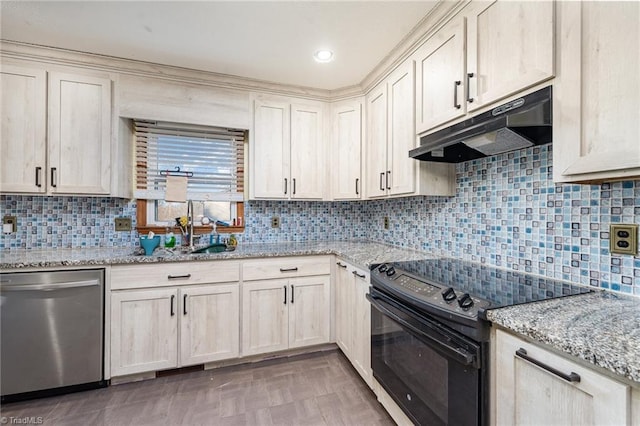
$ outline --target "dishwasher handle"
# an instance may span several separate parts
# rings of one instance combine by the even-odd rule
[[[80,281],[46,284],[18,284],[8,285],[4,284],[0,286],[0,291],[4,292],[7,291],[51,291],[75,288],[99,286],[100,282],[97,280],[87,280],[85,281]]]

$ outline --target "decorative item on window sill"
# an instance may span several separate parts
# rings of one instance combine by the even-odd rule
[[[162,176],[178,176],[189,177],[193,177],[193,172],[187,171],[181,171],[179,166],[175,166],[175,170],[162,170],[158,173]]]

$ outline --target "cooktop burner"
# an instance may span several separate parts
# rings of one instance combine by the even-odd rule
[[[480,317],[484,318],[484,310],[591,292],[589,288],[565,282],[514,271],[500,269],[485,265],[456,259],[442,258],[388,263],[372,266],[372,285],[385,288],[405,299],[409,304],[420,308],[435,309],[469,319]]]

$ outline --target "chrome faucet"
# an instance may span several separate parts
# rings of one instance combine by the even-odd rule
[[[188,200],[187,205],[187,216],[188,236],[189,248],[192,252],[194,248],[193,243],[194,238],[193,233],[194,235],[194,217],[193,204],[192,200]]]

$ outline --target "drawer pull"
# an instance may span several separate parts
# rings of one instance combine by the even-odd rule
[[[357,277],[362,279],[366,278],[366,275],[364,274],[360,274],[356,271],[353,271],[353,274]]]
[[[529,356],[524,348],[519,348],[521,349],[516,350],[515,355],[555,375],[569,382],[574,383],[579,383],[581,379],[579,374],[572,372],[568,375],[548,365]]]
[[[292,267],[294,268],[280,268],[280,272],[293,272],[298,271],[298,268],[296,267]]]
[[[336,262],[337,265],[341,268],[346,269],[347,267],[347,265],[345,264],[340,263],[342,262]]]
[[[166,277],[170,280],[177,279],[187,279],[191,277],[191,274],[187,274],[183,275],[169,275]]]

